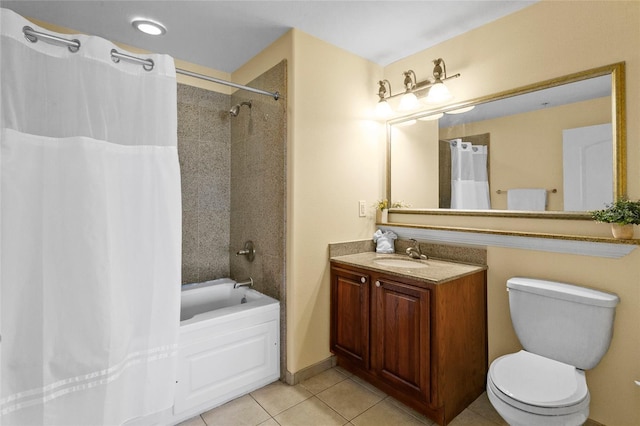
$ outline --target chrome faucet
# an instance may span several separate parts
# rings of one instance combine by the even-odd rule
[[[253,261],[255,257],[255,250],[253,242],[249,240],[244,243],[244,248],[236,252],[236,256],[246,256],[246,257],[249,262],[253,262]]]
[[[254,283],[252,278],[250,276],[247,280],[240,282],[235,282],[234,285],[234,289],[241,287],[248,287],[252,288]]]
[[[420,249],[419,243],[414,239],[410,239],[413,243],[413,247],[409,247],[405,250],[408,256],[414,259],[421,259],[426,260],[427,256],[423,254],[422,253]]]

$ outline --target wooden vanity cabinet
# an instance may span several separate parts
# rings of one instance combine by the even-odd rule
[[[331,267],[331,350],[336,356],[339,365],[370,382],[385,392],[429,417],[441,425],[445,425],[485,391],[487,366],[486,285],[486,271],[482,270],[441,284],[437,284],[332,262]]]
[[[421,401],[426,401],[429,394],[430,362],[430,290],[409,285],[381,276],[375,278],[372,305],[372,363],[376,376],[396,389]]]
[[[330,346],[333,353],[347,360],[353,365],[367,370],[370,364],[369,347],[369,320],[370,276],[368,272],[345,269],[338,267],[332,268],[331,279],[331,293],[330,316],[339,320],[331,321],[330,336]]]

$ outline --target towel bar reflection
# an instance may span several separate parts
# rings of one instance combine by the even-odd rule
[[[497,192],[495,193],[500,194],[504,194],[508,192],[507,190],[501,190],[499,189],[495,191]],[[547,190],[548,193],[556,193],[558,192],[557,189],[553,188],[555,189]]]

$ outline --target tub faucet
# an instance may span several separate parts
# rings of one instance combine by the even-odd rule
[[[413,243],[413,247],[409,247],[405,250],[408,256],[414,259],[427,259],[427,256],[423,254],[422,253],[420,249],[419,243],[414,239],[410,239]]]
[[[250,276],[248,279],[248,280],[237,282],[234,285],[234,289],[241,287],[253,287],[253,280]]]
[[[253,262],[253,261],[255,257],[255,250],[253,242],[249,240],[245,242],[243,249],[240,250],[236,252],[236,256],[246,256],[246,257],[249,262]]]

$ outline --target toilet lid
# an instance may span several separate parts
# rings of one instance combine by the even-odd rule
[[[584,372],[572,366],[522,350],[517,353],[504,356],[497,359],[492,363],[489,373],[492,382],[500,391],[511,398],[528,405],[540,407],[560,407],[574,405],[584,400],[588,394]]]

